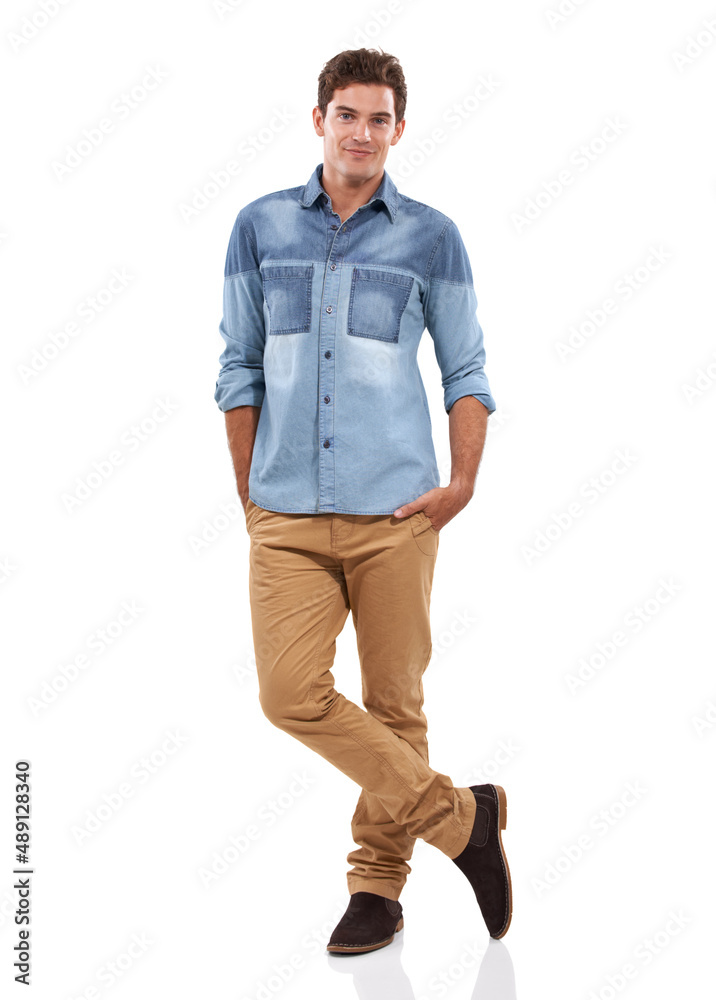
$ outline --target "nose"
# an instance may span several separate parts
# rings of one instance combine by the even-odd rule
[[[356,129],[354,131],[354,139],[357,141],[370,141],[370,132],[368,123],[361,129],[359,125],[356,125]]]

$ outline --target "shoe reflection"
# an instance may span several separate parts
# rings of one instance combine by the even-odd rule
[[[471,1000],[516,1000],[516,991],[514,969],[510,955],[503,941],[490,938],[480,967]]]
[[[458,957],[453,963],[446,959],[443,971],[438,971],[429,981],[417,983],[415,990],[402,964],[403,939],[404,931],[400,930],[390,944],[374,951],[356,955],[326,954],[328,967],[337,974],[352,975],[357,1000],[422,1000],[427,997],[449,995],[450,985],[455,986],[458,976],[456,967],[461,966],[462,972],[458,977],[463,980],[474,973],[474,955],[478,956],[479,965],[471,998],[475,1000],[516,1000],[515,976],[512,960],[503,941],[490,938],[484,948],[466,947],[462,953],[473,955],[468,966]]]

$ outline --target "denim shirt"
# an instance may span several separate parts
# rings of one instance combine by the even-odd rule
[[[483,333],[475,314],[477,304],[467,252],[455,223],[441,212],[400,193],[386,171],[374,196],[342,223],[321,183],[322,162],[305,184],[260,196],[240,210],[230,237],[225,266],[222,319],[219,328],[224,344],[214,398],[222,412],[244,404],[261,407],[249,474],[249,496],[259,507],[282,512],[386,514],[440,484],[427,398],[417,362],[418,344],[427,327],[442,377],[446,413],[460,396],[473,395],[492,413],[496,408],[484,369]]]

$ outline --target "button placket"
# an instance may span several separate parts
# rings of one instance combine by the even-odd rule
[[[319,342],[319,355],[320,359],[318,392],[319,406],[319,440],[320,444],[318,462],[319,470],[319,509],[333,508],[335,504],[335,453],[334,449],[335,409],[333,403],[335,388],[335,358],[336,324],[338,316],[337,306],[341,276],[340,262],[344,244],[348,231],[346,225],[333,222],[329,224],[329,232],[336,231],[331,242],[329,238],[329,251],[325,272],[320,311]],[[330,217],[337,218],[336,214],[327,212]]]

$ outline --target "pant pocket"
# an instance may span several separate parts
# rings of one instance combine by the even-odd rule
[[[433,532],[439,536],[439,530],[435,529],[430,518],[424,510],[416,512],[421,515],[428,524]]]
[[[409,518],[414,539],[420,551],[427,555],[434,557],[437,555],[439,540],[439,532],[432,526],[432,522],[424,511],[418,511],[409,517]]]
[[[257,505],[249,498],[248,498],[245,510],[245,518],[247,530],[250,532],[262,515],[267,513],[266,509],[262,508]]]

